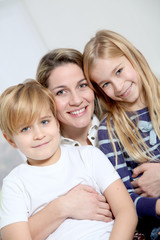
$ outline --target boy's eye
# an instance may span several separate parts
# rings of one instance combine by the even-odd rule
[[[120,68],[116,73],[116,75],[118,75],[122,72],[122,68]]]
[[[20,131],[22,132],[26,132],[31,128],[29,127],[25,127]]]

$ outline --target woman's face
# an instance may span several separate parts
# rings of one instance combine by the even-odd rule
[[[57,109],[57,117],[61,125],[62,129],[66,129],[64,127],[83,128],[90,126],[91,122],[91,118],[93,114],[94,110],[94,95],[93,90],[89,87],[82,70],[77,64],[70,63],[59,66],[51,72],[48,82],[50,87],[48,87],[53,94],[54,95]]]
[[[104,91],[106,95],[115,101],[124,102],[125,102],[126,106],[132,111],[134,111],[144,107],[144,100],[142,88],[142,82],[139,75],[125,56],[121,56],[123,57],[119,57],[107,59],[97,59],[94,67],[91,72],[91,76],[92,80],[98,84],[100,88]]]

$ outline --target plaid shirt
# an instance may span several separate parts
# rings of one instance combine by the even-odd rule
[[[154,198],[142,197],[134,192],[134,190],[131,184],[132,178],[133,169],[138,165],[127,153],[122,145],[120,146],[120,142],[118,138],[114,138],[114,142],[116,147],[118,160],[117,168],[116,168],[128,191],[136,207],[137,212],[138,216],[153,216],[160,219],[157,215],[155,209],[156,202],[158,198]],[[139,123],[142,123],[138,129],[144,141],[148,146],[150,152],[154,154],[153,161],[155,162],[159,162],[160,156],[160,141],[153,130],[148,108],[140,109],[135,115],[130,116],[130,118],[134,123],[139,118]],[[99,146],[101,150],[108,158],[115,167],[115,154],[113,150],[106,125],[106,117],[101,123],[98,130],[98,138]],[[113,129],[114,127],[112,123]]]

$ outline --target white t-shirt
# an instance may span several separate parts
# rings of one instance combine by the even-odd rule
[[[44,167],[31,166],[26,163],[20,165],[11,171],[11,173],[3,180],[2,195],[2,200],[0,214],[0,228],[12,223],[24,221],[28,221],[28,218],[46,206],[50,202],[56,198],[66,193],[78,184],[85,184],[93,187],[97,192],[102,193],[112,183],[120,177],[112,165],[103,153],[97,148],[90,146],[76,147],[78,148],[72,147],[61,147],[61,156],[58,162],[52,165]],[[57,230],[50,235],[47,239],[62,240],[66,239],[69,240],[73,239],[76,240],[80,239],[87,240],[106,240],[108,239],[113,226],[114,221],[108,223],[100,221],[66,219]]]
[[[92,146],[96,146],[94,147],[98,146],[97,133],[98,127],[100,122],[99,121],[99,120],[95,114],[94,113],[92,121],[92,125],[89,130],[88,133],[87,137],[90,142],[91,142]],[[81,144],[79,142],[69,138],[64,138],[66,137],[61,136],[60,145],[63,146],[81,146]]]

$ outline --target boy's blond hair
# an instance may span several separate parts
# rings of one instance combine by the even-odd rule
[[[52,112],[54,117],[56,117],[56,107],[53,95],[48,89],[44,88],[41,84],[36,81],[32,79],[28,79],[23,83],[10,87],[5,90],[0,97],[0,127],[1,131],[7,135],[7,136],[12,137],[13,135],[18,133],[19,128],[31,124],[36,118],[40,116],[42,108],[50,108],[51,112]]]

